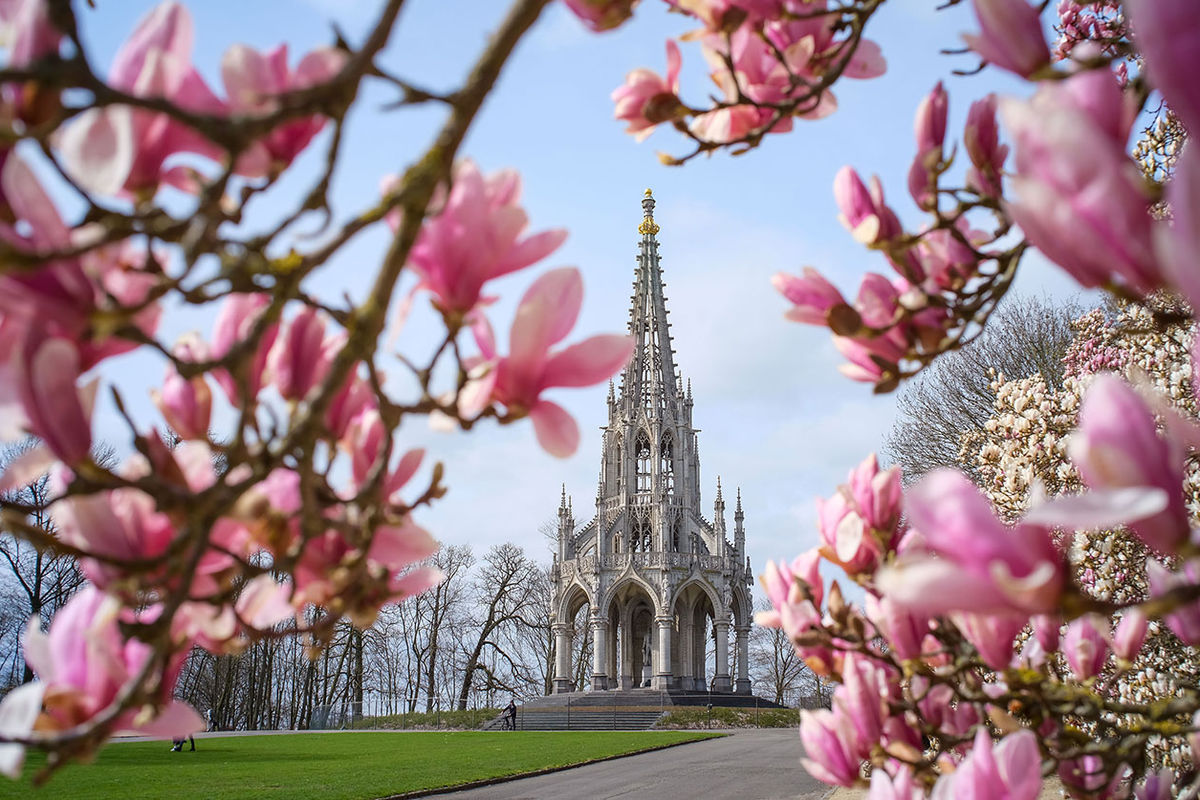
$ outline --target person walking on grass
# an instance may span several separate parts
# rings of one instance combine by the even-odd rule
[[[194,736],[190,735],[185,738],[174,738],[172,741],[173,745],[170,752],[182,752],[185,741],[190,744],[190,748],[189,752],[193,752],[196,750]]]
[[[516,718],[516,714],[517,712],[514,699],[510,698],[510,700],[504,711],[505,715],[504,722],[504,728],[510,730],[515,730]]]

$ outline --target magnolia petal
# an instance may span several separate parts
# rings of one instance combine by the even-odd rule
[[[17,154],[7,159],[0,174],[0,187],[6,200],[18,218],[29,223],[32,241],[37,248],[51,250],[67,247],[70,243],[70,234],[55,205],[26,161]]]
[[[160,4],[142,18],[133,32],[120,49],[115,57],[109,72],[109,81],[115,86],[125,89],[131,88],[137,80],[147,59],[153,50],[169,54],[185,62],[190,62],[194,36],[191,14],[181,3],[172,0]]]
[[[173,700],[152,718],[143,722],[136,716],[132,721],[132,730],[147,736],[167,738],[179,738],[188,736],[205,729],[206,724],[202,717],[189,705],[179,700]]]
[[[944,559],[926,557],[899,561],[893,565],[882,569],[876,575],[876,584],[879,594],[910,611],[934,615],[954,611],[983,612],[1010,607],[1004,596],[993,586]]]
[[[394,580],[390,588],[394,595],[393,601],[399,601],[424,592],[437,586],[445,579],[445,574],[439,569],[432,567],[422,567],[412,570]]]
[[[109,106],[87,110],[63,130],[57,141],[67,171],[80,186],[96,194],[115,195],[122,189],[133,165],[135,157],[134,132],[132,110],[125,106]]]
[[[581,307],[583,294],[582,278],[577,268],[560,268],[546,273],[537,279],[522,298],[510,331],[510,350],[509,361],[526,369],[543,361],[550,346],[564,338],[574,325]]]
[[[862,545],[865,533],[865,527],[864,522],[858,514],[851,512],[845,515],[838,524],[835,533],[835,554],[839,561],[847,563],[854,559]]]
[[[290,584],[276,582],[270,574],[262,574],[250,581],[243,590],[236,604],[237,615],[247,624],[263,631],[296,615],[289,601],[291,592]]]
[[[546,452],[556,457],[563,458],[569,457],[577,450],[580,439],[580,433],[576,422],[566,410],[551,401],[541,400],[529,411],[529,416],[533,423],[539,444]]]
[[[39,445],[22,454],[7,465],[0,477],[0,492],[11,492],[34,484],[43,476],[47,474],[50,469],[57,461],[56,457],[46,447]]]
[[[342,69],[346,62],[348,54],[343,50],[330,47],[320,47],[311,51],[304,56],[296,67],[293,77],[293,89],[305,88],[329,81]]]
[[[86,458],[92,444],[90,420],[85,414],[75,382],[79,372],[79,354],[73,343],[61,338],[53,338],[39,345],[31,360],[28,374],[21,377],[28,382],[28,395],[24,401],[37,405],[37,418],[53,422],[54,430],[34,430],[64,462],[71,464]],[[28,405],[25,413],[31,414]]]
[[[398,570],[433,555],[439,549],[439,544],[427,530],[409,521],[399,526],[390,526],[380,527],[375,534],[368,552],[368,558],[387,567],[391,570]]]
[[[397,466],[388,478],[387,487],[389,494],[393,494],[403,488],[418,470],[426,452],[424,448],[416,448],[406,451]]]
[[[565,229],[551,229],[527,237],[514,245],[502,261],[498,263],[488,277],[495,278],[526,267],[546,257],[560,247],[567,237],[568,233]]]
[[[45,684],[40,681],[34,681],[12,689],[0,704],[0,735],[11,737],[21,737],[29,734],[41,711]],[[12,779],[16,779],[20,777],[24,761],[25,746],[15,743],[0,743],[0,773]]]
[[[635,344],[632,336],[609,334],[594,336],[557,353],[547,361],[543,379],[543,386],[581,387],[593,385],[610,377],[625,366],[631,355]]]
[[[1059,527],[1071,530],[1107,528],[1150,517],[1165,510],[1169,502],[1168,494],[1163,489],[1147,487],[1126,488],[1093,490],[1081,495],[1060,496],[1030,510],[1023,519],[1023,523],[1052,527]]]

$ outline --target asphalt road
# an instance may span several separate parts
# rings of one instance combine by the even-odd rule
[[[819,800],[827,795],[831,788],[813,779],[799,764],[801,746],[796,729],[739,730],[731,736],[603,762],[539,776],[436,796],[458,800],[606,800],[610,798],[653,798],[657,800],[718,800],[725,797],[740,800]]]

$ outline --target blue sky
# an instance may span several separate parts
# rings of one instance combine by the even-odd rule
[[[834,173],[846,163],[879,176],[903,221],[917,227],[921,220],[905,190],[915,107],[938,79],[945,79],[951,97],[950,137],[957,136],[971,101],[991,91],[1022,94],[1026,88],[992,71],[965,79],[950,72],[976,66],[969,56],[940,56],[939,49],[960,47],[959,34],[975,28],[966,8],[935,12],[936,0],[909,0],[888,4],[868,29],[889,60],[888,74],[877,80],[839,84],[839,112],[820,122],[798,122],[793,133],[769,138],[760,150],[738,158],[721,154],[676,169],[660,166],[655,151],[683,152],[686,144],[668,129],[637,145],[613,118],[609,94],[635,66],[664,70],[664,39],[695,27],[657,1],[645,0],[632,21],[614,33],[591,35],[563,7],[552,5],[517,51],[462,150],[486,171],[513,166],[522,173],[532,230],[565,226],[571,234],[564,248],[542,264],[499,281],[495,288],[504,298],[490,312],[498,331],[506,331],[515,301],[538,274],[553,266],[576,265],[587,283],[584,311],[572,339],[625,328],[643,189],[654,188],[677,363],[694,388],[706,516],[710,513],[716,478],[743,489],[749,552],[758,571],[768,558],[788,558],[816,543],[814,497],[830,494],[851,467],[880,444],[894,416],[894,400],[840,377],[828,332],[784,322],[785,303],[769,286],[772,273],[816,266],[850,295],[864,271],[889,269],[880,257],[858,246],[838,222],[831,190]],[[604,422],[604,388],[556,391],[551,397],[573,412],[584,434],[576,456],[559,461],[538,450],[529,424],[479,426],[470,436],[430,433],[423,420],[407,423],[398,433],[401,446],[423,445],[447,465],[448,497],[420,519],[441,541],[485,547],[511,539],[548,558],[537,526],[552,516],[564,481],[581,524],[589,518],[599,463],[599,428]],[[355,42],[376,14],[378,2],[363,0],[208,0],[190,3],[196,20],[197,66],[219,88],[219,55],[237,41],[265,49],[287,40],[296,59],[311,47],[331,42],[331,19]],[[410,0],[383,63],[410,81],[438,90],[456,85],[506,6],[495,0]],[[336,213],[346,216],[374,201],[381,175],[400,170],[419,153],[441,118],[435,108],[382,113],[391,93],[376,86],[354,115],[333,195]],[[359,237],[309,284],[325,296],[361,295],[388,240],[382,228]],[[97,65],[104,65],[151,2],[102,0],[96,12],[83,11],[83,25]],[[135,356],[106,367],[142,420],[156,419],[146,393],[162,366]],[[1031,261],[1018,283],[1018,291],[1067,295],[1073,287],[1053,266]],[[685,44],[681,94],[699,105],[711,88],[698,47]],[[268,213],[295,201],[317,162],[312,150],[261,211]],[[159,333],[168,342],[189,329],[209,330],[211,313],[170,311]],[[405,330],[401,349],[417,354],[436,332],[429,315],[419,308]],[[100,410],[97,433],[120,430],[110,408]]]

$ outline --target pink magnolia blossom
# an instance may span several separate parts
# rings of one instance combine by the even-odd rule
[[[996,670],[1001,670],[1009,666],[1013,658],[1013,646],[1015,637],[1026,624],[1027,619],[1023,614],[1010,612],[984,613],[959,613],[952,614],[952,620],[967,640],[976,650],[985,664]]]
[[[223,359],[236,346],[248,339],[265,307],[269,305],[270,299],[267,294],[232,294],[227,297],[216,318],[211,339],[210,355],[215,360]],[[245,377],[249,398],[243,400],[238,380],[224,369],[213,371],[213,377],[225,392],[231,403],[237,406],[256,397],[263,384],[267,361],[279,329],[278,323],[271,323],[266,329],[257,348],[244,365]]]
[[[834,196],[840,210],[839,219],[858,241],[864,244],[873,245],[888,241],[903,233],[898,218],[884,200],[882,186],[877,176],[872,176],[869,190],[852,167],[846,166],[837,173],[834,183]]]
[[[610,30],[619,26],[632,15],[633,11],[639,0],[563,0],[569,9],[592,30],[598,32]]]
[[[1039,614],[1033,616],[1030,621],[1034,637],[1039,643],[1045,652],[1053,652],[1057,650],[1060,642],[1062,623],[1060,618],[1054,614]]]
[[[319,85],[328,81],[341,70],[346,58],[346,52],[330,47],[319,48],[305,55],[294,70],[289,69],[287,44],[282,44],[265,54],[245,45],[233,45],[222,58],[221,69],[230,111],[235,114],[264,115],[278,110],[278,95]],[[323,116],[315,115],[284,123],[253,144],[249,151],[240,156],[236,165],[238,173],[250,177],[273,175],[289,165],[307,146],[325,124]]]
[[[367,596],[357,598],[357,602],[346,609],[346,613],[355,624],[365,627],[371,624],[382,605],[401,601],[436,586],[445,576],[433,567],[419,567],[392,572],[403,553],[425,553],[424,558],[437,549],[426,531],[414,525],[400,528],[384,528],[376,533],[385,537],[377,553],[382,560],[370,559],[390,576],[376,587],[350,586],[354,581],[353,574],[347,567],[358,555],[337,530],[330,530],[308,541],[294,571],[296,590],[292,597],[293,607],[300,608],[307,604],[324,605],[353,591],[360,594],[367,588],[371,589]],[[402,539],[413,536],[410,548]]]
[[[1071,796],[1085,797],[1089,800],[1115,800],[1129,796],[1124,774],[1127,769],[1126,765],[1119,765],[1112,776],[1107,773],[1108,767],[1102,757],[1095,755],[1085,755],[1080,757],[1060,762],[1057,771],[1067,793]]]
[[[1068,665],[1076,680],[1083,681],[1100,674],[1107,657],[1109,648],[1108,642],[1109,624],[1107,620],[1095,614],[1086,614],[1068,624],[1062,643],[1062,650],[1066,658]]]
[[[485,178],[471,160],[456,163],[449,193],[437,214],[426,219],[410,254],[410,264],[421,279],[420,286],[433,294],[435,304],[444,312],[465,315],[482,301],[481,292],[486,282],[526,267],[544,258],[558,248],[566,237],[565,230],[555,229],[520,238],[529,220],[520,204],[520,178],[514,170],[503,170]],[[388,222],[395,228],[399,221],[391,217]],[[439,208],[436,197],[431,207]]]
[[[955,290],[960,288],[977,275],[980,257],[949,229],[939,228],[922,233],[919,245],[909,250],[913,262],[925,276],[921,284],[924,290],[932,294],[947,289]],[[986,242],[988,237],[981,232],[971,229],[965,216],[960,216],[955,224],[958,232],[964,239],[977,247]]]
[[[738,0],[665,0],[669,5],[702,21],[709,32],[730,31],[746,19],[744,4]],[[730,17],[726,16],[730,11],[734,12]]]
[[[853,731],[847,718],[828,710],[821,709],[801,712],[800,735],[806,757],[801,759],[801,763],[812,776],[826,783],[850,787],[859,777],[861,760],[856,754]]]
[[[794,306],[786,312],[786,318],[795,322],[824,326],[828,325],[827,316],[830,309],[846,302],[840,292],[819,273],[811,267],[804,267],[802,276],[799,277],[780,272],[773,276],[772,283],[776,290],[785,296]]]
[[[475,328],[476,339],[485,360],[493,364],[485,380],[490,387],[490,400],[503,404],[510,414],[527,415],[531,418],[540,446],[553,456],[566,457],[576,450],[579,440],[578,426],[567,412],[555,403],[541,398],[542,391],[556,386],[573,387],[592,385],[614,374],[623,367],[631,355],[634,343],[631,337],[622,335],[599,335],[552,353],[549,349],[567,336],[579,316],[583,292],[582,279],[576,268],[562,268],[546,273],[533,283],[521,300],[509,335],[510,353],[502,357],[497,354],[490,328]]]
[[[928,210],[935,208],[937,203],[935,170],[942,161],[948,109],[948,96],[940,80],[928,96],[924,98],[918,108],[914,123],[917,152],[909,171],[908,182],[910,193],[920,208]]]
[[[972,5],[981,29],[977,35],[964,35],[967,45],[987,62],[1027,78],[1050,63],[1050,51],[1045,39],[1038,10],[1024,0],[973,0]]]
[[[1155,222],[1154,237],[1155,250],[1169,282],[1178,289],[1195,308],[1200,307],[1200,271],[1194,267],[1200,262],[1200,147],[1191,146],[1189,141],[1176,163],[1174,173],[1166,188],[1166,201],[1171,210],[1171,219]]]
[[[667,72],[665,80],[649,69],[641,68],[633,70],[626,76],[625,83],[612,92],[611,98],[615,104],[614,117],[629,123],[625,133],[634,134],[636,140],[641,141],[650,135],[658,124],[672,118],[681,105],[678,98],[681,57],[678,46],[674,40],[668,40],[666,45],[667,55]]]
[[[354,370],[347,378],[343,386],[334,396],[326,412],[325,419],[327,428],[335,439],[342,439],[355,418],[365,410],[375,408],[376,402],[369,383]]]
[[[1144,612],[1134,606],[1126,610],[1121,617],[1113,633],[1111,642],[1114,655],[1119,659],[1128,662],[1134,662],[1144,643],[1147,634],[1149,621]]]
[[[1041,790],[1041,759],[1035,734],[1028,730],[1020,730],[1005,737],[998,745],[994,745],[985,727],[981,726],[977,731],[971,751],[955,771],[938,779],[931,796],[932,800],[1036,800]]]
[[[841,76],[853,79],[872,79],[886,73],[887,63],[878,44],[870,39],[860,38],[852,53],[847,53],[849,40],[840,34],[837,16],[815,13],[828,8],[827,0],[784,0],[784,10],[790,15],[782,15],[770,9],[760,7],[760,12],[769,17],[763,26],[765,34],[772,44],[789,54],[789,66],[798,74],[816,80],[832,64],[844,64]],[[819,105],[836,105],[832,95],[828,94],[821,98]],[[773,0],[740,0],[740,4],[747,6],[751,3],[769,3]]]
[[[265,377],[274,385],[285,399],[293,401],[302,400],[312,388],[323,380],[333,359],[344,344],[344,335],[325,336],[325,322],[317,310],[306,305],[284,328],[276,339],[267,357]]]
[[[82,392],[77,386],[80,373],[80,356],[75,344],[65,338],[30,335],[19,345],[11,363],[10,385],[0,392],[0,429],[22,429],[38,437],[53,454],[67,464],[74,464],[88,459],[92,443],[91,424],[91,409],[94,387]]]
[[[0,277],[0,317],[7,321],[13,334],[10,343],[26,335],[66,337],[74,342],[79,352],[81,371],[89,368],[105,358],[133,350],[137,343],[92,330],[91,315],[112,310],[113,301],[121,305],[143,305],[147,306],[129,320],[145,334],[154,334],[161,308],[157,302],[147,302],[147,295],[157,279],[142,269],[145,256],[128,242],[92,249],[79,258],[47,260],[39,269]],[[0,176],[0,206],[17,224],[0,222],[0,238],[15,248],[34,254],[49,254],[77,247],[86,229],[71,230],[62,219],[55,205],[26,161],[17,154],[5,156]],[[9,348],[0,343],[0,358],[7,358]]]
[[[0,4],[0,40],[4,41],[8,54],[8,67],[24,67],[49,54],[58,52],[62,34],[50,21],[48,0],[8,0]]]
[[[9,55],[7,67],[15,68],[27,67],[42,58],[58,54],[62,34],[50,21],[48,0],[10,0],[0,4],[0,41],[5,42]],[[59,104],[59,90],[47,90],[33,81],[22,83],[8,83],[0,87],[4,103],[9,113],[28,124],[37,124],[46,120],[51,112],[57,111]]]
[[[183,378],[173,367],[169,367],[161,390],[152,391],[153,400],[172,430],[184,439],[207,439],[211,416],[212,394],[205,377],[201,375],[188,379]],[[174,355],[182,360],[195,362],[206,360],[207,346],[199,336],[193,334],[183,338],[175,347]]]
[[[999,131],[996,119],[997,98],[995,94],[989,94],[984,98],[973,103],[970,108],[963,134],[963,142],[972,166],[967,172],[966,183],[969,188],[985,197],[1000,197],[1002,193],[1002,174],[1009,147],[999,143]]]
[[[911,769],[908,765],[903,765],[896,770],[894,776],[890,776],[883,768],[877,768],[872,771],[870,787],[867,796],[867,800],[922,800],[924,793],[923,789],[919,782],[915,781]]]
[[[66,129],[58,142],[71,174],[87,188],[102,194],[121,192],[136,198],[152,195],[163,182],[191,192],[196,184],[184,167],[168,167],[166,162],[178,153],[193,153],[218,161],[222,155],[221,149],[191,128],[163,114],[119,105],[86,110]],[[161,97],[196,113],[223,114],[226,106],[214,95],[191,63],[193,28],[190,13],[179,2],[168,0],[149,12],[118,51],[107,80],[115,88],[143,97]]]
[[[1152,598],[1158,597],[1178,588],[1195,586],[1200,583],[1200,563],[1193,559],[1184,563],[1179,571],[1172,572],[1151,556],[1146,562],[1146,573]],[[1200,644],[1200,601],[1192,600],[1177,606],[1173,611],[1163,616],[1168,628],[1186,644],[1191,645]]]
[[[1035,524],[1020,524],[1010,528],[996,518],[988,501],[964,475],[952,470],[934,470],[908,492],[906,509],[910,523],[922,533],[932,557],[913,554],[877,575],[877,585],[883,595],[913,610],[932,614],[961,611],[989,614],[1023,612],[1030,614],[1055,610],[1064,584],[1065,561],[1046,528]]]
[[[820,620],[819,610],[823,601],[824,589],[818,569],[821,554],[815,549],[796,557],[791,564],[768,561],[759,580],[774,610],[756,613],[756,623],[768,627],[782,628],[790,634],[797,633]],[[806,598],[806,591],[811,598]]]
[[[1200,62],[1200,8],[1187,0],[1129,0],[1125,6],[1133,36],[1139,53],[1145,59],[1145,70],[1152,84],[1161,92],[1166,103],[1179,117],[1189,131],[1200,130],[1200,88],[1195,79]]]
[[[83,570],[92,583],[103,589],[123,577],[126,571],[111,563],[112,559],[129,561],[155,558],[164,554],[174,537],[175,529],[167,515],[157,511],[153,499],[137,489],[121,489],[99,494],[70,496],[52,505],[52,513],[59,529],[58,534],[65,543],[102,557],[97,559],[83,559]]]
[[[352,478],[354,486],[360,489],[364,487],[383,452],[384,444],[389,434],[377,409],[371,407],[366,409],[351,422],[342,441],[343,447],[350,453],[352,462]],[[400,458],[395,468],[385,472],[383,483],[384,495],[394,502],[399,502],[399,498],[394,497],[395,493],[401,490],[417,471],[426,451],[422,447],[406,451]]]
[[[871,454],[850,472],[847,483],[840,486],[833,497],[817,501],[820,534],[823,542],[822,554],[832,562],[840,565],[850,574],[875,571],[882,555],[893,547],[897,538],[902,498],[899,468],[895,467],[880,471],[875,455]]]
[[[797,638],[821,623],[821,607],[824,597],[824,586],[818,570],[821,554],[815,549],[800,555],[790,564],[768,561],[760,580],[772,608],[755,614],[755,623],[767,627],[781,629],[792,641],[797,653],[813,671],[820,675],[828,675],[833,662],[833,653],[825,646],[796,645]]]
[[[1176,779],[1174,772],[1168,767],[1163,767],[1158,772],[1148,775],[1140,786],[1136,788],[1134,795],[1137,800],[1170,800],[1173,796],[1172,789]]]
[[[23,638],[26,659],[46,689],[45,708],[38,725],[41,729],[64,730],[89,720],[109,706],[124,686],[137,674],[151,654],[151,646],[136,639],[126,639],[118,625],[122,620],[123,606],[117,599],[93,587],[86,587],[76,594],[56,615],[47,634],[41,633],[36,620],[32,620]],[[154,736],[187,735],[203,728],[204,724],[198,714],[183,702],[169,699],[186,650],[174,657],[161,690],[161,711],[147,720],[141,708],[131,709],[118,718],[115,727]]]
[[[1163,279],[1152,251],[1150,201],[1139,169],[1125,151],[1134,111],[1111,72],[1091,69],[1050,85],[1043,85],[1031,101],[1005,100],[1001,106],[1003,118],[1014,138],[1016,173],[1009,181],[1016,195],[1005,207],[1031,243],[1086,287],[1101,287],[1116,282],[1141,295],[1162,287]]]
[[[688,130],[702,140],[715,143],[729,143],[741,140],[750,133],[758,130],[770,120],[770,111],[743,104],[719,109],[694,116]],[[773,128],[771,132],[785,132],[781,129]]]
[[[1081,406],[1078,431],[1070,440],[1068,452],[1084,481],[1092,489],[1110,489],[1128,487],[1153,487],[1165,493],[1168,505],[1161,513],[1130,523],[1129,527],[1150,547],[1162,553],[1173,553],[1190,535],[1190,526],[1182,492],[1184,456],[1180,448],[1159,436],[1154,416],[1135,390],[1115,375],[1105,373],[1096,377],[1088,389]]]
[[[898,695],[898,675],[891,672],[871,658],[849,652],[844,659],[842,667],[842,682],[834,692],[833,711],[835,715],[847,721],[850,734],[849,741],[853,746],[855,755],[860,759],[866,759],[884,736],[884,727],[890,716],[888,698]]]
[[[890,650],[901,660],[920,658],[922,651],[922,643],[930,628],[930,620],[927,616],[909,611],[886,597],[881,597],[869,592],[866,597],[865,607],[867,616],[878,632],[888,643]]]

